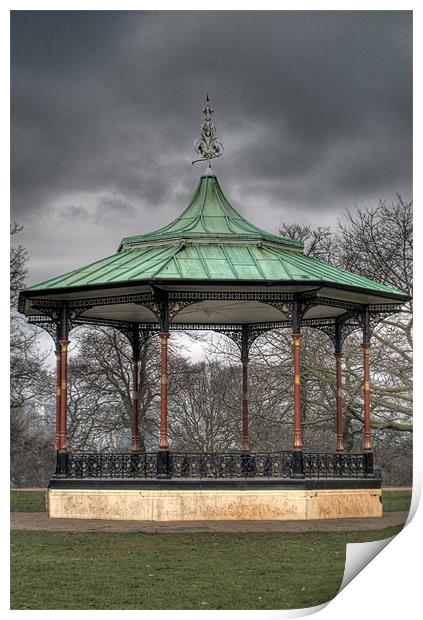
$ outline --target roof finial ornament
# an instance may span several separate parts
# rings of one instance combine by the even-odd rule
[[[200,137],[196,139],[193,148],[202,158],[192,162],[192,164],[202,161],[208,161],[208,166],[205,174],[210,175],[211,173],[211,160],[215,158],[220,157],[223,153],[224,149],[223,145],[217,137],[215,124],[211,120],[214,110],[210,103],[209,97],[207,93],[205,107],[203,108],[204,120],[201,127]]]

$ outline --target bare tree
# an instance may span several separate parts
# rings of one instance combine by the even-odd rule
[[[10,271],[11,277],[10,292],[11,314],[10,339],[10,352],[11,438],[11,482],[17,486],[40,484],[46,483],[54,467],[54,430],[52,424],[51,409],[49,400],[53,392],[52,377],[46,362],[47,354],[41,353],[38,333],[35,328],[28,326],[23,318],[16,310],[17,295],[24,283],[27,272],[28,255],[23,245],[11,246],[10,259]],[[23,228],[15,224],[11,228],[11,236],[18,234]]]
[[[225,366],[215,361],[211,361],[193,364],[185,360],[183,375],[177,385],[172,401],[170,425],[173,450],[190,450],[208,452],[238,450],[241,442],[240,417],[240,399],[239,388],[240,376],[239,369],[231,365]]]
[[[69,370],[69,437],[72,450],[128,450],[130,443],[131,397],[132,390],[131,377],[131,364],[132,352],[129,342],[123,334],[111,328],[81,328],[72,335]],[[156,450],[158,446],[160,411],[160,345],[157,336],[152,336],[141,349],[139,391],[139,432],[140,446],[142,450]],[[173,411],[175,400],[179,399],[180,387],[189,384],[185,375],[193,373],[191,366],[181,354],[181,346],[174,346],[171,339],[169,347],[169,409]],[[169,418],[171,436],[172,416]]]

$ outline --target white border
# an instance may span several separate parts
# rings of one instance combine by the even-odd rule
[[[329,605],[319,612],[322,620],[339,620],[340,616],[346,620],[353,617],[380,618],[417,617],[416,610],[420,608],[422,530],[423,512],[421,507],[405,530],[390,543]],[[3,284],[3,291],[7,291],[8,281],[7,255],[8,247],[8,227],[7,206],[9,202],[9,94],[9,10],[175,10],[174,2],[157,1],[153,3],[129,1],[119,3],[105,0],[76,0],[72,2],[48,1],[17,1],[4,3],[1,9],[0,36],[3,95],[0,99],[2,110],[2,160],[0,170],[2,178],[2,207],[0,211],[2,222],[3,242],[0,246]],[[416,135],[421,135],[421,70],[421,28],[420,9],[415,9],[416,3],[402,3],[389,1],[321,2],[276,2],[262,1],[259,6],[247,0],[240,2],[214,0],[213,5],[189,1],[178,2],[178,9],[187,10],[357,10],[414,10],[415,30],[415,63],[420,71],[415,70]],[[209,618],[228,616],[236,618],[276,618],[305,616],[319,609],[314,609],[283,612],[277,611],[201,612]],[[19,611],[8,612],[8,567],[3,564],[8,561],[8,502],[4,502],[2,537],[3,552],[2,607],[7,613],[16,616],[28,613]],[[421,448],[422,425],[416,415],[415,445],[420,448],[414,450],[414,495],[420,494],[422,465]],[[421,155],[416,153],[414,165],[417,191],[415,223],[416,237],[422,233],[420,197]],[[416,346],[418,360],[415,367],[418,375],[420,369],[421,333],[420,326],[420,270],[416,269],[416,284],[415,305],[417,312]],[[7,354],[4,347],[2,361],[6,369],[1,374],[3,380],[0,391],[3,402],[2,434],[6,437],[8,402],[7,385],[4,379],[7,374]],[[177,618],[197,617],[198,611],[142,611],[143,618],[160,618],[165,614]],[[137,611],[84,611],[86,613],[110,617],[121,617],[141,613]],[[1,327],[3,344],[7,342],[8,308],[3,298]],[[421,413],[421,390],[415,389],[416,411]],[[421,244],[416,244],[416,265],[422,265]],[[7,471],[6,446],[3,446],[1,472]],[[3,475],[3,498],[8,497],[9,479]],[[44,617],[58,612],[30,611],[32,616]],[[72,617],[79,612],[61,611],[60,616]]]

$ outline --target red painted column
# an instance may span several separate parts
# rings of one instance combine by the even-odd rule
[[[337,426],[336,449],[336,453],[343,453],[344,451],[343,419],[343,390],[342,367],[342,362],[343,354],[339,352],[335,353],[336,363],[336,392],[337,414]]]
[[[363,390],[364,412],[364,452],[373,452],[371,433],[370,404],[370,357],[371,343],[366,341],[362,343],[363,353],[363,365],[364,369],[363,376]]]
[[[60,420],[58,438],[58,452],[67,452],[68,448],[67,431],[67,359],[69,340],[60,340],[59,343],[61,348],[60,355]]]
[[[294,442],[293,447],[294,451],[302,451],[302,434],[301,411],[301,342],[302,334],[293,334],[294,342]]]
[[[243,411],[242,424],[242,452],[250,452],[249,431],[249,405],[248,382],[248,369],[249,357],[242,357],[242,407]]]
[[[139,440],[139,358],[134,357],[132,360],[132,384],[131,407],[131,449],[132,453],[137,453],[140,451]]]
[[[169,445],[168,442],[167,419],[167,386],[168,364],[168,346],[169,332],[160,332],[161,348],[161,405],[160,428],[159,450],[168,450]]]
[[[61,347],[59,342],[57,345],[55,355],[56,353],[56,421],[55,444],[55,448],[57,452],[59,450],[60,440],[61,411]]]

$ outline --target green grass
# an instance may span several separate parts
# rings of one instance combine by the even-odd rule
[[[42,512],[46,510],[45,493],[37,491],[11,491],[11,511]],[[410,506],[411,498],[411,491],[391,491],[389,492],[383,492],[383,504],[384,512],[403,511],[408,511]]]
[[[384,512],[409,511],[411,502],[411,491],[393,491],[391,492],[383,492],[382,496],[383,502],[383,508]]]
[[[46,493],[38,491],[12,491],[10,493],[10,510],[13,512],[46,512]]]
[[[12,537],[12,609],[284,609],[314,606],[332,599],[339,589],[343,576],[346,542],[362,542],[381,539],[398,533],[401,527],[372,532],[287,534],[283,533],[196,533],[192,534],[114,533],[75,533],[13,532]]]

